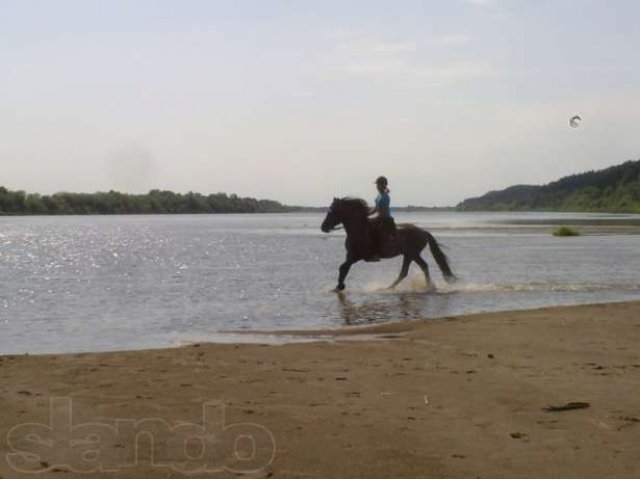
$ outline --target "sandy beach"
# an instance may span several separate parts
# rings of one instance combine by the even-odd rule
[[[202,344],[170,349],[110,353],[0,357],[0,477],[72,477],[81,476],[170,477],[191,476],[236,477],[638,477],[640,473],[640,302],[634,302],[472,315],[321,333],[327,336],[318,342],[277,345],[241,344]],[[571,402],[578,409],[549,411],[544,408],[565,406]]]

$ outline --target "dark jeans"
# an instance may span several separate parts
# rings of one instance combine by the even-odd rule
[[[371,220],[372,234],[372,239],[374,247],[373,252],[380,255],[383,246],[395,237],[396,227],[393,217],[378,217]]]

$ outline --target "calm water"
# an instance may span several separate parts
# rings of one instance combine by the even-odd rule
[[[610,224],[640,223],[639,216],[532,214],[397,213],[396,221],[411,221],[432,231],[445,246],[461,282],[446,286],[430,254],[425,254],[439,291],[427,294],[417,265],[398,292],[381,290],[396,277],[401,262],[399,258],[374,264],[359,263],[351,269],[344,299],[328,292],[336,284],[337,268],[344,256],[342,232],[327,235],[319,232],[322,214],[133,216],[0,217],[0,353],[88,351],[158,347],[220,338],[215,332],[227,329],[272,329],[328,327],[486,311],[568,304],[640,299],[640,237],[635,235],[598,235],[556,239],[539,226],[563,223]]]

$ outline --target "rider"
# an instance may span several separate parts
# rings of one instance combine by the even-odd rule
[[[375,207],[369,213],[369,215],[378,214],[372,221],[372,226],[375,232],[374,239],[374,256],[371,260],[379,260],[379,256],[381,248],[384,244],[393,239],[395,235],[395,223],[390,213],[390,201],[387,177],[381,176],[376,179],[375,183],[377,188],[378,194],[375,200]]]

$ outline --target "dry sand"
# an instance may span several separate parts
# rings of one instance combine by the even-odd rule
[[[0,476],[160,476],[183,476],[266,477],[532,477],[640,477],[640,302],[473,315],[368,328],[366,340],[346,342],[341,334],[334,341],[265,346],[213,344],[159,350],[91,354],[0,357]],[[544,406],[588,401],[589,408],[547,413]],[[212,402],[203,421],[203,405]]]

